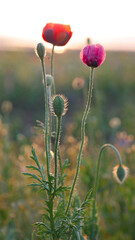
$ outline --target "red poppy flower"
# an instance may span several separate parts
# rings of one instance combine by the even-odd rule
[[[47,23],[45,27],[43,29],[42,36],[44,40],[54,45],[59,46],[63,46],[68,42],[72,35],[71,29],[69,25],[57,24],[51,23]]]
[[[80,57],[81,59],[87,66],[92,67],[94,68],[99,66],[104,62],[106,55],[106,53],[102,45],[98,44],[90,44],[92,45],[88,45],[84,48],[83,49],[80,54]]]

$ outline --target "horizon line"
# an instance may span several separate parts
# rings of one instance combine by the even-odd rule
[[[21,50],[26,49],[26,50],[35,48],[38,42],[30,40],[26,40],[17,38],[8,37],[0,36],[0,51],[11,50]],[[131,42],[129,41],[130,44],[128,44],[124,42],[105,42],[103,46],[104,46],[105,50],[110,51],[130,51],[134,52],[135,50],[135,42]],[[65,46],[61,47],[63,48],[59,47],[56,46],[56,52],[61,53],[67,50],[80,50],[88,43],[84,42],[73,42],[75,43],[70,43]],[[51,47],[49,45],[49,43],[46,43],[47,47],[47,49],[51,49]]]

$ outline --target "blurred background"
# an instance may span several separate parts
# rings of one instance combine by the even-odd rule
[[[102,159],[98,197],[98,205],[100,229],[100,240],[106,239],[113,240],[134,240],[135,210],[135,119],[135,37],[134,24],[135,20],[134,11],[134,0],[122,1],[109,1],[105,0],[99,1],[71,1],[65,2],[60,0],[56,1],[15,1],[6,0],[1,3],[0,19],[0,142],[0,240],[30,240],[34,234],[33,222],[40,221],[44,205],[43,196],[26,185],[30,182],[21,174],[26,170],[25,165],[30,164],[31,146],[33,145],[39,157],[40,161],[44,161],[43,146],[43,137],[36,129],[36,120],[44,121],[44,100],[42,82],[42,75],[40,62],[35,53],[35,47],[38,42],[43,42],[41,36],[42,30],[47,22],[70,24],[73,32],[73,36],[65,47],[55,47],[54,72],[57,93],[66,95],[69,102],[69,109],[63,120],[61,139],[61,152],[64,159],[68,158],[71,164],[67,184],[71,183],[75,172],[76,159],[80,143],[80,125],[87,97],[87,91],[89,76],[89,69],[80,60],[80,52],[89,39],[91,43],[99,43],[103,45],[106,51],[106,60],[94,73],[94,86],[91,111],[88,117],[86,128],[86,140],[77,189],[82,200],[89,188],[92,188],[94,182],[96,165],[100,148],[104,143],[112,143],[117,147],[121,154],[125,165],[129,167],[130,171],[129,177],[123,185],[119,185],[113,178],[112,169],[118,163],[115,154],[111,151],[106,151]],[[51,51],[51,45],[44,42],[46,49],[46,63],[47,73],[50,74]],[[38,239],[35,235],[34,239]]]

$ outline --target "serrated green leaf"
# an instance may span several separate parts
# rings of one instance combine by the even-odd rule
[[[41,186],[41,184],[33,183],[29,184],[27,185],[29,186]]]
[[[36,162],[36,163],[38,167],[39,168],[40,168],[40,164],[39,164],[37,156],[34,148],[33,147],[32,145],[32,155],[34,155],[30,157]]]
[[[52,205],[51,204],[53,203],[49,203],[51,202],[47,200],[45,201],[47,206],[48,206],[48,208],[49,210]]]
[[[48,220],[49,220],[50,223],[51,221],[50,217],[46,214],[43,214],[44,218]]]
[[[29,173],[25,172],[27,173],[24,172],[23,174],[29,176],[29,178],[33,178],[42,183],[41,179],[39,178],[34,174]]]
[[[45,130],[40,127],[41,126],[39,126],[33,127],[39,131],[39,133],[44,134],[45,134]]]
[[[69,163],[69,160],[67,158],[64,162],[63,166]]]
[[[38,127],[43,128],[41,129],[45,130],[45,126],[44,123],[38,120],[36,120]]]
[[[86,195],[85,197],[85,201],[87,201],[90,197],[92,193],[92,189],[90,189]]]
[[[45,223],[41,222],[37,222],[33,225],[43,226],[48,230],[50,231],[50,229]]]
[[[45,207],[43,208],[49,213],[50,213],[50,209],[49,209]]]
[[[69,160],[67,158],[63,164],[62,169],[63,171],[68,167],[70,166]]]
[[[43,180],[46,181],[45,171],[43,165],[41,169],[40,172],[41,170],[41,175]]]
[[[64,210],[66,206],[66,202],[65,204],[64,200],[62,200],[58,202],[57,207],[57,211],[55,213],[54,219],[57,219],[58,215],[60,218],[60,216],[65,217],[65,210]]]
[[[35,170],[39,172],[40,172],[39,168],[36,167],[31,165],[27,165],[29,166],[26,166],[26,168],[31,168],[29,169]]]
[[[56,189],[55,193],[58,194],[65,191],[68,191],[72,188],[70,187],[61,186]]]

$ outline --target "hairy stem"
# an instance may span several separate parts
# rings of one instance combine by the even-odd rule
[[[43,78],[44,93],[45,101],[45,150],[46,154],[47,166],[47,170],[48,180],[49,182],[50,170],[50,160],[49,158],[50,154],[48,150],[48,99],[47,88],[46,75],[45,70],[44,61],[41,61],[42,64]]]
[[[51,228],[53,235],[52,233],[53,240],[57,239],[55,237],[55,229],[53,213],[53,200],[51,192],[52,190],[52,186],[50,178],[50,147],[48,145],[48,139],[49,141],[48,133],[48,129],[49,125],[48,120],[49,116],[48,99],[47,88],[46,75],[45,71],[44,62],[42,61],[43,78],[44,82],[43,80],[44,89],[45,105],[45,148],[47,163],[47,172],[49,184],[49,197],[50,207],[51,205],[50,210],[49,215],[50,213],[50,217],[51,223],[50,221]]]
[[[99,172],[100,167],[101,157],[103,150],[107,148],[111,148],[116,154],[118,158],[120,166],[122,165],[122,162],[120,154],[118,150],[113,145],[109,144],[105,144],[101,147],[100,151],[97,165],[96,174],[95,183],[93,197],[93,202],[92,217],[92,240],[93,240],[97,239],[95,237],[94,229],[95,231],[95,223],[94,219],[95,220],[96,204],[97,188],[98,188]]]
[[[60,153],[60,150],[58,148],[58,156],[59,160],[60,172],[62,171],[62,161]]]
[[[53,196],[50,195],[49,197],[50,207],[50,212],[49,210],[51,223],[52,236],[53,240],[57,240],[56,234],[55,231],[54,217],[53,214]]]
[[[51,142],[52,128],[52,113],[50,109],[49,110],[49,130],[48,141],[48,145],[49,153],[50,155],[51,147]],[[51,102],[52,100],[51,90],[51,86],[48,86],[48,101]]]
[[[54,63],[53,65],[54,59],[54,46],[55,48],[54,44],[52,48],[51,61],[51,74],[54,78],[54,69],[53,67]],[[55,94],[55,83],[53,78],[52,91],[54,96]]]
[[[85,138],[85,127],[86,121],[90,108],[92,95],[93,83],[93,71],[94,71],[92,67],[91,69],[90,79],[89,83],[88,98],[86,106],[82,120],[81,129],[81,144],[78,156],[76,171],[76,172],[73,182],[70,194],[68,203],[66,211],[66,215],[67,214],[70,206],[73,193],[77,179],[80,167],[81,157],[84,144]]]
[[[52,95],[53,97],[56,93],[55,85],[54,76],[54,46],[55,48],[54,44],[52,48],[51,61],[51,74],[53,78],[52,89]],[[57,119],[54,115],[53,120],[54,118],[54,130],[56,133],[57,129]]]
[[[61,122],[61,117],[58,117],[58,121],[57,132],[55,144],[55,151],[54,155],[55,165],[55,184],[54,188],[56,191],[57,186],[58,172],[58,154],[59,142],[60,136]]]

